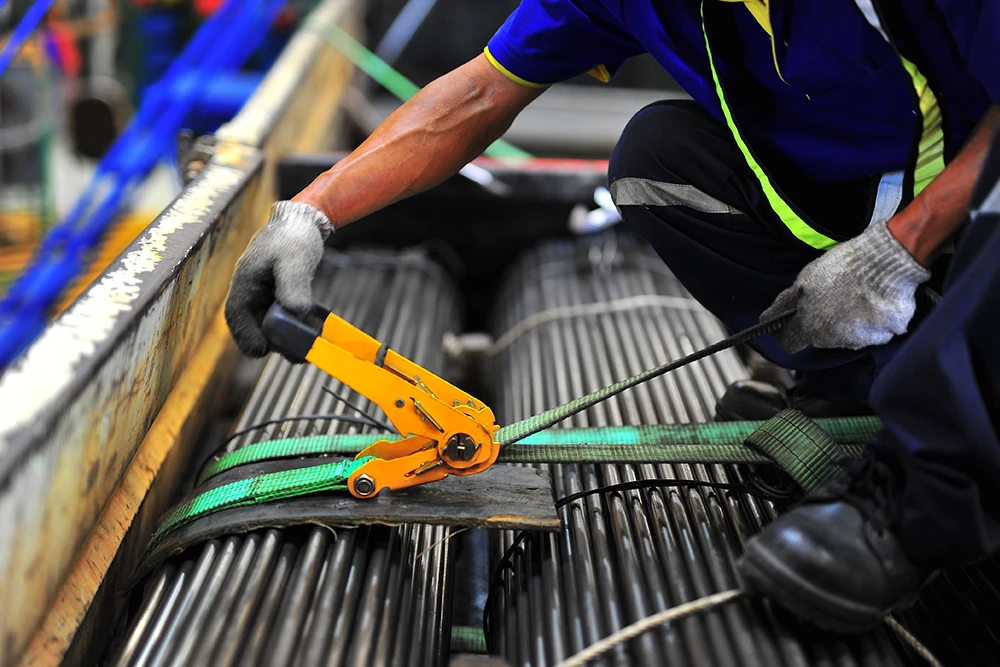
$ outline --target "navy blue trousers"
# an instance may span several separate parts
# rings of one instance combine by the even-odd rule
[[[760,353],[781,365],[818,375],[830,393],[866,396],[886,427],[868,448],[898,472],[895,527],[908,555],[929,568],[984,557],[1000,548],[1000,234],[1000,186],[993,213],[981,212],[966,226],[948,265],[941,302],[906,335],[885,346],[858,351],[808,349],[792,356],[782,351],[770,337],[755,344]],[[632,119],[611,160],[610,181],[635,178],[692,188],[659,187],[662,202],[620,205],[625,224],[648,240],[688,289],[732,330],[749,327],[807,263],[820,254],[790,237],[773,214],[725,128],[692,104],[670,102],[649,106]],[[828,199],[818,184],[812,193],[801,187],[796,203],[809,214],[826,215],[831,226],[841,217],[860,221],[861,190],[842,192],[842,202]],[[974,209],[1000,179],[1000,145],[996,140],[973,202]],[[840,228],[842,236],[862,231],[864,222],[855,230]],[[629,193],[619,188],[618,197],[630,202]]]
[[[914,560],[931,568],[981,558],[1000,549],[1000,328],[1000,201],[991,205],[993,213],[981,212],[965,227],[949,269],[941,302],[913,333],[877,379],[871,393],[871,404],[886,426],[869,448],[894,466],[903,485],[896,503],[899,511],[897,530],[905,550]],[[987,176],[995,184],[1000,178],[1000,149],[994,140],[995,171]]]
[[[783,289],[791,286],[803,267],[822,254],[794,237],[774,213],[727,128],[692,101],[667,101],[646,106],[631,119],[611,157],[608,178],[625,225],[648,241],[686,288],[733,332],[752,325]],[[866,401],[875,378],[904,342],[902,337],[885,346],[858,351],[809,348],[793,355],[782,350],[770,335],[751,344],[761,355],[783,367],[803,372],[803,389],[812,395],[833,400]],[[877,179],[837,185],[814,183],[790,169],[779,169],[782,191],[830,236],[841,241],[856,235],[866,228]]]

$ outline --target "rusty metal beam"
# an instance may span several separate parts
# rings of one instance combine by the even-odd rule
[[[351,68],[323,40],[302,30],[292,40],[258,91],[236,118],[217,133],[219,145],[211,162],[67,311],[62,314],[6,373],[0,376],[0,549],[0,664],[10,664],[19,657],[56,597],[80,548],[126,472],[139,445],[182,374],[222,304],[235,261],[257,227],[264,222],[273,194],[273,171],[265,160],[291,150],[313,150],[322,145]],[[359,3],[348,0],[325,0],[309,20],[335,22],[354,30]],[[137,514],[132,525],[149,527]]]
[[[185,484],[181,475],[206,423],[225,399],[225,390],[238,354],[220,311],[153,423],[97,522],[77,556],[55,601],[22,656],[22,667],[53,667],[60,664],[97,664],[99,653],[111,631],[107,619],[116,617],[117,607],[125,600],[121,596],[123,585],[144,550],[157,516],[167,509]]]

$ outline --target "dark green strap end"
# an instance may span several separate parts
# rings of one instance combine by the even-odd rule
[[[788,409],[783,411],[766,422],[747,437],[745,444],[769,457],[797,483],[805,492],[809,492],[836,475],[840,468],[840,461],[843,457],[842,450],[830,435],[800,411]]]

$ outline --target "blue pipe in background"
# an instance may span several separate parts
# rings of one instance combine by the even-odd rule
[[[217,111],[224,109],[238,110],[237,102],[249,96],[253,78],[235,73],[261,43],[285,3],[281,0],[227,0],[200,28],[160,81],[149,88],[132,121],[98,165],[94,178],[62,223],[53,228],[42,243],[31,265],[13,284],[0,302],[0,369],[7,366],[23,352],[45,327],[48,313],[63,292],[83,270],[87,256],[113,222],[127,197],[162,157],[173,150],[177,132],[192,112],[198,110],[204,96],[207,108]]]
[[[244,73],[227,71],[218,73],[214,76],[201,84],[200,94],[195,101],[195,111],[208,115],[233,117],[245,103],[257,88],[264,77],[264,73]],[[178,82],[183,81],[183,76]]]
[[[25,42],[31,35],[56,0],[37,0],[24,15],[0,54],[0,75],[1,77],[19,52]]]
[[[139,84],[137,94],[139,100],[143,99],[148,87],[163,77],[184,46],[182,30],[184,26],[177,9],[151,9],[144,10],[137,19],[138,29],[141,36],[143,56],[140,60]]]

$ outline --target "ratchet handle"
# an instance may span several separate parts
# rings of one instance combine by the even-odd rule
[[[277,303],[274,303],[268,310],[262,322],[262,329],[272,348],[296,363],[304,362],[316,339],[321,336],[323,323],[330,314],[329,310],[317,304],[313,305],[307,317],[311,322],[318,322],[318,326],[311,325]]]

